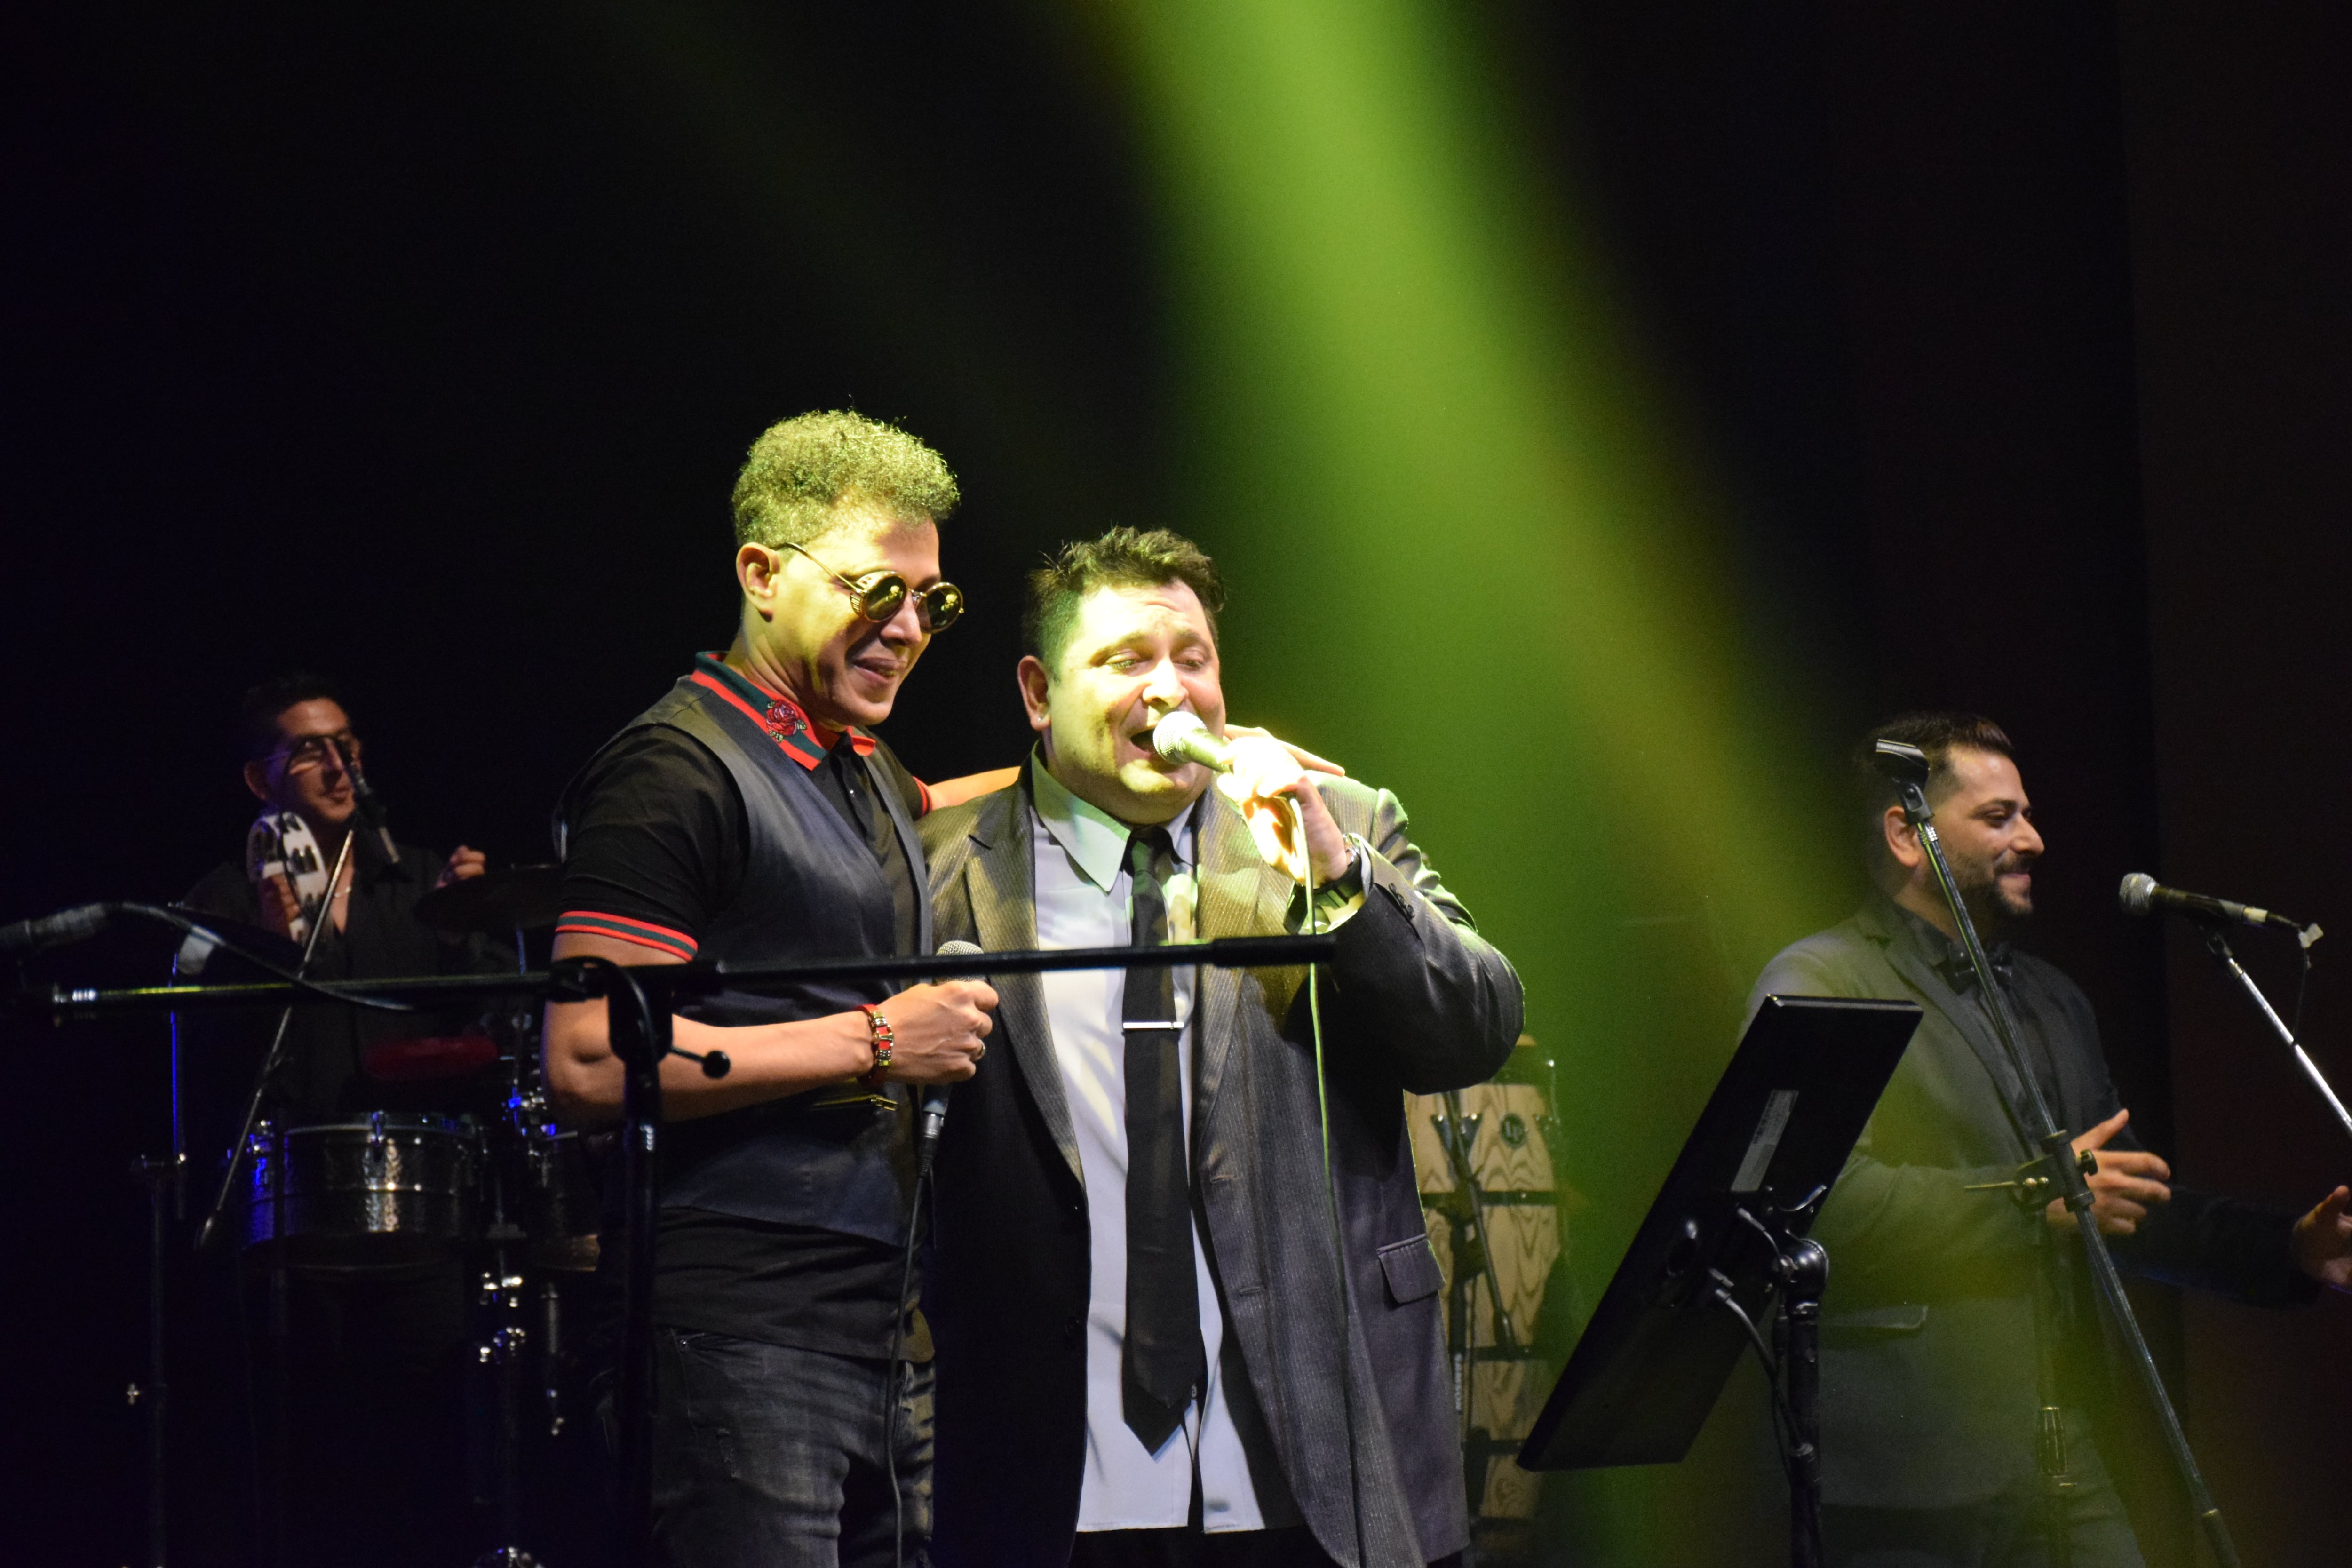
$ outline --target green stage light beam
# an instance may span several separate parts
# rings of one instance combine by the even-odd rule
[[[1599,1173],[1576,1256],[1579,1279],[1597,1290],[1735,1039],[1738,997],[1771,952],[1846,912],[1853,836],[1840,826],[1832,760],[1801,755],[1790,741],[1811,692],[1745,633],[1725,536],[1727,508],[1661,375],[1645,363],[1602,255],[1514,120],[1512,90],[1451,6],[1410,0],[1191,0],[1088,7],[1085,14],[1129,89],[1156,190],[1177,384],[1174,519],[1221,559],[1234,590],[1224,649],[1232,710],[1322,749],[1406,801],[1441,867],[1528,982],[1530,1028],[1559,1058],[1576,1164]]]

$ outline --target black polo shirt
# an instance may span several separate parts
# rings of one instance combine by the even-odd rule
[[[565,841],[562,931],[618,938],[674,957],[693,959],[705,929],[741,889],[751,831],[740,791],[727,766],[691,736],[664,724],[648,724],[625,731],[596,756],[573,788]],[[887,1355],[904,1258],[898,1249],[869,1238],[677,1206],[664,1207],[657,1237],[654,1316],[666,1325],[854,1356]],[[697,680],[754,718],[783,754],[810,772],[834,806],[868,844],[890,889],[900,952],[915,951],[922,889],[877,790],[895,790],[911,816],[929,809],[928,793],[879,740],[860,731],[827,731],[788,698],[758,686],[709,653],[696,659]],[[927,1360],[929,1342],[919,1314],[912,1317],[907,1353]]]

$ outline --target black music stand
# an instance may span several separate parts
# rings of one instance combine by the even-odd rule
[[[1521,1449],[1518,1463],[1531,1471],[1679,1462],[1686,1454],[1739,1357],[1752,1346],[1785,1383],[1784,1456],[1791,1491],[1793,1561],[1804,1568],[1819,1563],[1818,1324],[1828,1255],[1805,1235],[1916,1030],[1922,1010],[1910,1002],[1768,996],[1691,1133]],[[1775,1300],[1781,1324],[1777,1359],[1767,1348],[1758,1324]]]

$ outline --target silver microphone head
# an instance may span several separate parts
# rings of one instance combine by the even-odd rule
[[[2144,872],[2133,872],[2124,876],[2118,889],[2118,898],[2121,908],[2126,912],[2137,916],[2149,913],[2152,907],[2152,897],[2158,886],[2155,878]]]
[[[976,943],[961,939],[951,939],[938,945],[935,951],[939,955],[964,955],[982,953],[984,950]]]
[[[1197,714],[1181,709],[1165,715],[1152,729],[1152,744],[1157,756],[1171,763],[1194,763],[1222,773],[1231,766],[1223,755],[1224,743],[1213,735]]]

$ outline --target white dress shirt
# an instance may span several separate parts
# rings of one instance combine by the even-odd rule
[[[1186,1526],[1197,1471],[1204,1530],[1216,1532],[1285,1527],[1301,1521],[1276,1479],[1264,1499],[1255,1486],[1220,1364],[1224,1326],[1198,1219],[1193,1224],[1194,1261],[1208,1387],[1158,1453],[1148,1452],[1123,1417],[1121,1365],[1127,1274],[1124,972],[1066,971],[1042,975],[1055,1051],[1073,1117],[1090,1226],[1090,1295],[1087,1345],[1087,1447],[1077,1525],[1080,1531]],[[1035,912],[1037,946],[1047,949],[1127,945],[1132,934],[1131,880],[1126,864],[1129,828],[1063,788],[1042,766],[1033,765]],[[1169,826],[1177,868],[1165,892],[1171,942],[1196,942],[1196,805]],[[1186,1149],[1192,1112],[1195,968],[1173,970]]]

